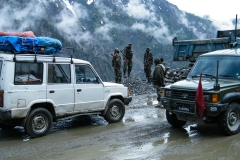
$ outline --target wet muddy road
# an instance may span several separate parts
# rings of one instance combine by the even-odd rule
[[[55,124],[50,133],[44,137],[33,139],[26,135],[21,127],[17,127],[11,130],[0,130],[0,159],[44,159],[63,160],[67,159],[96,160],[121,160],[125,159],[142,160],[148,159],[161,160],[178,159],[176,160],[187,159],[193,160],[197,159],[224,160],[240,159],[240,134],[232,136],[223,136],[219,131],[216,125],[198,125],[198,130],[190,130],[190,126],[194,126],[196,124],[186,124],[183,129],[176,129],[171,127],[167,122],[165,116],[165,109],[157,108],[152,105],[147,105],[147,95],[133,97],[133,102],[127,107],[125,116],[122,122],[113,124],[109,124],[100,116],[86,116],[62,120]]]

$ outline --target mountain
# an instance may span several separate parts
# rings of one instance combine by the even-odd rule
[[[73,57],[80,58],[91,62],[104,81],[114,81],[113,70],[111,66],[111,54],[115,48],[123,49],[131,42],[134,55],[133,60],[133,68],[131,75],[137,78],[144,79],[145,75],[143,71],[143,56],[147,47],[149,47],[155,58],[164,57],[167,67],[175,68],[182,64],[179,62],[173,62],[173,53],[172,40],[175,36],[179,39],[190,39],[211,38],[215,37],[217,29],[210,20],[201,18],[192,14],[186,13],[178,9],[178,7],[165,0],[154,0],[148,2],[144,0],[106,0],[102,1],[92,0],[19,0],[1,0],[0,11],[1,16],[0,25],[0,31],[25,31],[29,30],[33,31],[36,36],[43,36],[56,38],[60,40],[64,47],[74,47]],[[69,55],[73,50],[70,50],[66,53]],[[64,48],[62,54],[66,55]]]

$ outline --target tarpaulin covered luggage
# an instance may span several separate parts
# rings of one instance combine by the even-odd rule
[[[5,51],[25,52],[30,52],[46,54],[51,54],[60,52],[62,47],[62,44],[58,39],[46,37],[38,37],[34,38],[28,37],[10,36],[0,36],[0,50]]]

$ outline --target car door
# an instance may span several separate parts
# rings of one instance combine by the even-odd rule
[[[47,101],[49,101],[53,103],[56,110],[57,114],[65,114],[68,112],[73,112],[74,104],[74,88],[72,83],[71,82],[71,68],[70,64],[52,63],[48,63],[47,66]]]
[[[104,107],[104,102],[103,97],[104,99],[103,88],[103,84],[99,82],[99,78],[98,77],[90,66],[91,65],[83,64],[75,64],[74,68],[75,70],[75,81],[74,86],[75,100],[75,104],[74,111],[89,112],[93,111],[102,110]]]

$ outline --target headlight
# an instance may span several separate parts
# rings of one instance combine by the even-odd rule
[[[128,90],[128,96],[132,95],[131,94],[129,87]]]
[[[204,98],[205,102],[212,102],[212,96],[210,95],[204,95]]]
[[[166,97],[171,97],[171,90],[166,90]]]
[[[213,94],[209,95],[204,95],[204,98],[205,102],[217,103],[219,100],[219,95],[217,94]]]
[[[162,92],[162,96],[165,97],[171,97],[171,90],[167,90],[163,89]]]

